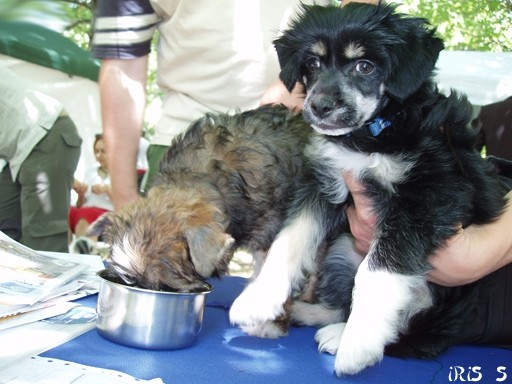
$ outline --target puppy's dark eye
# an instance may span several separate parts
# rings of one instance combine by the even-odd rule
[[[372,73],[374,71],[375,67],[371,62],[363,60],[358,62],[355,67],[356,71],[363,75],[368,75]]]
[[[319,59],[315,57],[311,57],[306,60],[305,65],[308,71],[313,72],[318,70],[321,66],[320,60]]]

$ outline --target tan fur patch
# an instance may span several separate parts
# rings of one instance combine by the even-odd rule
[[[345,56],[349,59],[353,59],[362,57],[365,53],[365,51],[364,47],[359,44],[355,43],[352,43],[348,44],[344,51]]]
[[[138,285],[152,289],[161,289],[166,286],[185,291],[198,285],[202,279],[197,273],[189,257],[187,242],[183,233],[224,221],[218,218],[218,209],[207,199],[213,192],[203,185],[198,185],[196,189],[182,190],[178,188],[173,189],[157,187],[151,189],[147,198],[140,199],[135,203],[125,207],[112,217],[114,233],[124,235],[111,238],[112,244],[118,251],[114,256],[127,258],[134,269]],[[129,249],[120,239],[128,238],[130,245]],[[123,265],[124,260],[111,260]],[[203,257],[207,258],[213,256],[205,252]],[[222,232],[223,228],[219,226],[218,230]]]
[[[322,57],[324,57],[327,53],[327,48],[323,42],[319,41],[312,46],[312,51],[318,55]]]

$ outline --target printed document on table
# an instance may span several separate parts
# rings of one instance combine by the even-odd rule
[[[15,305],[32,305],[48,297],[58,288],[68,283],[86,269],[88,266],[72,260],[65,260],[42,254],[31,249],[15,241],[0,231],[0,303]]]
[[[73,307],[65,313],[61,315],[43,320],[17,326],[0,331],[0,345],[9,346],[8,348],[0,348],[0,373],[8,366],[15,366],[18,360],[39,354],[64,343],[88,331],[92,330],[95,326],[96,314],[95,309],[74,303],[69,304]]]

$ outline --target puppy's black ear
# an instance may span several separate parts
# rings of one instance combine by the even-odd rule
[[[398,44],[393,44],[389,51],[393,62],[391,66],[392,70],[385,84],[387,92],[392,97],[401,102],[414,92],[426,81],[432,77],[439,54],[444,47],[443,41],[435,35],[435,28],[431,27],[427,20],[422,18],[416,18],[398,14],[394,14],[389,21],[390,28],[395,35],[395,38],[399,40]]]
[[[281,70],[279,76],[282,81],[290,92],[291,92],[295,85],[300,80],[300,58],[298,52],[300,52],[295,45],[290,32],[286,32],[279,38],[273,41],[277,54]]]
[[[276,50],[281,70],[279,75],[281,80],[290,92],[291,92],[298,81],[302,83],[301,74],[301,68],[302,60],[306,50],[316,41],[314,32],[316,27],[307,21],[308,15],[317,12],[321,12],[325,7],[311,5],[301,4],[299,13],[282,35],[273,41],[274,46]]]
[[[193,228],[185,231],[185,236],[187,241],[192,262],[196,270],[201,276],[206,278],[210,277],[217,272],[223,273],[227,272],[228,263],[231,259],[234,249],[234,239],[229,235],[219,230],[205,226],[198,228]]]

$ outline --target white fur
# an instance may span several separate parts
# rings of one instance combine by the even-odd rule
[[[289,333],[285,330],[275,323],[276,322],[269,321],[261,323],[254,325],[244,325],[240,326],[241,330],[245,332],[246,334],[262,338],[275,339],[285,336]]]
[[[339,322],[343,315],[343,311],[339,309],[330,309],[321,304],[313,304],[300,301],[296,301],[292,303],[290,316],[292,321],[300,325],[313,326],[323,326],[334,323]]]
[[[432,303],[425,278],[421,276],[406,276],[384,270],[370,270],[368,266],[369,255],[361,265],[356,275],[352,311],[342,335],[335,361],[335,371],[337,375],[350,374],[356,374],[366,367],[373,365],[382,359],[385,346],[396,341],[400,331],[406,327],[410,316],[418,311],[429,307]]]
[[[125,279],[128,280],[128,277],[124,271],[142,271],[143,267],[142,262],[141,264],[142,259],[139,254],[136,248],[131,244],[129,235],[125,234],[122,239],[122,244],[113,244],[110,259],[116,263],[112,263],[116,269],[117,273]],[[131,281],[125,281],[128,283],[131,283]],[[118,264],[121,268],[117,267]]]
[[[321,136],[316,136],[312,141],[311,147],[307,148],[308,156],[315,158],[320,158],[322,163],[327,165],[323,170],[330,173],[332,177],[339,180],[339,183],[331,186],[322,186],[331,197],[332,203],[343,203],[346,199],[348,191],[343,181],[342,174],[345,171],[350,171],[356,179],[360,179],[365,175],[370,175],[380,182],[382,186],[391,191],[394,191],[393,184],[398,183],[405,179],[409,171],[414,165],[414,160],[405,160],[402,156],[377,153],[369,154],[353,150],[327,140]]]
[[[351,127],[343,128],[332,128],[332,126],[326,126],[329,128],[324,128],[320,125],[316,124],[312,124],[313,129],[318,132],[329,136],[341,136],[349,133],[355,129],[355,128]]]
[[[340,343],[340,341],[345,329],[346,323],[333,323],[335,324],[330,324],[318,330],[315,335],[315,340],[318,344],[318,350],[321,352],[325,352],[334,355],[337,353]]]
[[[322,229],[322,224],[317,222],[312,214],[308,212],[302,212],[302,214],[280,232],[273,244],[258,276],[251,282],[234,302],[230,311],[230,319],[233,324],[244,325],[255,325],[275,318],[284,313],[283,305],[293,289],[299,286],[304,281],[304,272],[315,272],[315,257],[323,234],[318,231]]]

